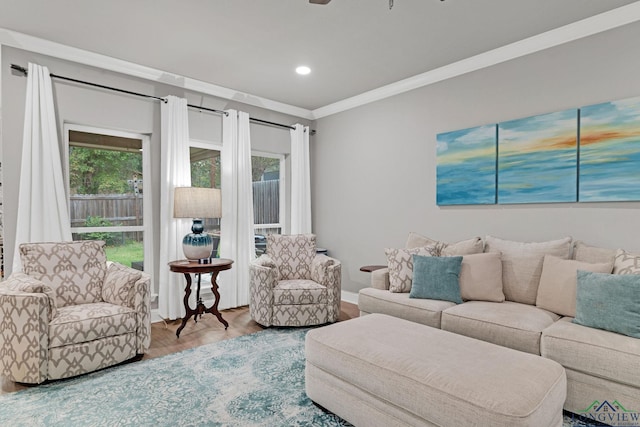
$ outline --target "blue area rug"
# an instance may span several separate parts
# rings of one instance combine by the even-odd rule
[[[162,357],[115,367],[69,380],[59,381],[0,396],[0,426],[245,426],[349,426],[346,422],[314,405],[306,395],[304,385],[304,336],[308,329],[272,329],[192,349]],[[566,413],[564,427],[596,425],[574,422]]]

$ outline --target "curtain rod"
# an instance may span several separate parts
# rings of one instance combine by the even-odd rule
[[[50,73],[50,77],[58,79],[95,87],[136,96],[157,100],[165,103],[168,101],[164,98],[155,96],[126,90],[109,86],[94,83],[67,77]],[[255,123],[279,127],[289,129],[295,129],[294,126],[277,123],[250,117],[250,121]],[[188,107],[220,114],[228,115],[228,112],[220,110],[189,104],[186,105]],[[23,73],[26,77],[28,70],[21,66],[15,64],[11,64],[10,69]],[[310,135],[315,135],[315,130],[310,130]]]

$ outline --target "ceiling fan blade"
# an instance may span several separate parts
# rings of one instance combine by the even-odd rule
[[[309,0],[309,3],[314,4],[319,4],[324,5],[328,4],[331,0]]]

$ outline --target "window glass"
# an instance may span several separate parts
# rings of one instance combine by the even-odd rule
[[[281,190],[281,168],[282,156],[253,155],[252,160],[253,200],[256,255],[258,256],[266,251],[266,236],[270,234],[282,233],[281,216],[280,210],[281,202],[280,198]]]
[[[107,259],[138,268],[142,270],[144,265],[144,238],[143,163],[142,140],[76,130],[68,130],[68,166],[70,218],[73,240],[104,240],[106,244]]]

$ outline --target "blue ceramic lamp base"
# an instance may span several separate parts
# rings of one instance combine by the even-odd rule
[[[201,259],[210,259],[213,248],[213,238],[207,233],[203,233],[204,229],[202,219],[193,219],[192,232],[186,235],[183,239],[183,250],[186,258],[191,261],[197,261]]]

